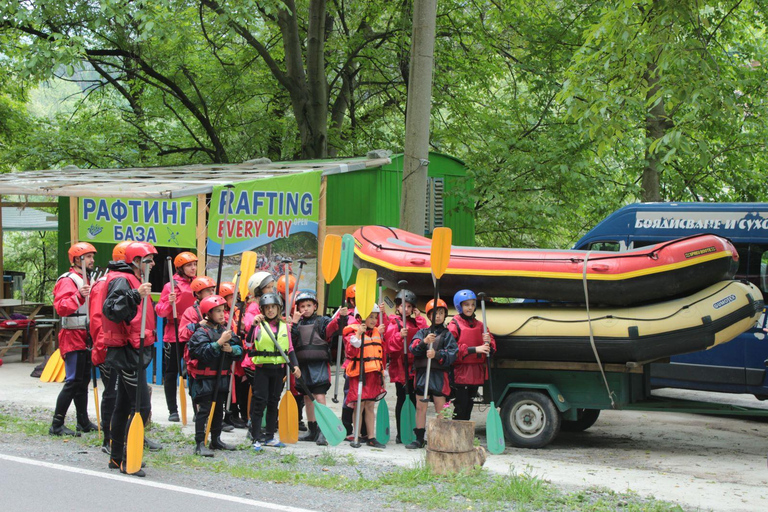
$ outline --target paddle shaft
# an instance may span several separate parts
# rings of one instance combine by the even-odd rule
[[[288,266],[292,263],[292,259],[284,259],[282,260],[284,272],[284,280],[285,288],[284,292],[285,304],[285,312],[286,318],[290,313],[290,288],[288,278]]]
[[[359,359],[358,388],[358,392],[355,415],[356,413],[356,423],[354,443],[351,445],[354,447],[360,447],[359,438],[361,429],[362,415],[361,405],[362,401],[363,384],[365,377],[364,363],[365,325],[363,324],[364,329],[361,335],[360,355]]]
[[[181,357],[179,351],[180,339],[179,341],[178,320],[176,301],[175,299],[172,304],[172,314],[174,322],[175,347],[174,349],[176,360],[176,364],[179,365],[179,376],[180,380],[179,393],[180,402],[186,400],[186,395],[184,391],[185,387],[184,378],[182,374],[181,361]],[[175,284],[173,274],[173,267],[171,257],[167,257],[167,261],[169,276],[170,289],[171,293],[175,293]],[[183,425],[187,424],[185,412],[183,415]]]
[[[405,337],[403,339],[403,356],[404,378],[404,385],[406,397],[410,397],[410,384],[408,358],[408,345],[407,332]],[[404,297],[401,300],[401,304],[402,326],[407,330],[407,316]],[[408,284],[406,280],[402,280],[397,283],[401,291]]]
[[[225,187],[224,211],[223,218],[223,227],[217,273],[217,279],[215,291],[217,295],[219,294],[220,286],[222,279],[223,264],[228,227],[227,222],[230,203],[230,191],[232,184]]]
[[[347,285],[351,276],[354,257],[354,239],[350,234],[345,234],[342,238],[341,251],[339,264],[340,268],[342,286],[341,291],[340,308],[345,305]],[[332,399],[333,403],[338,403],[338,390],[341,371],[341,356],[343,349],[343,331],[338,334],[337,349],[337,354],[336,371],[334,383],[334,394]]]
[[[488,328],[486,316],[485,299],[485,293],[481,293],[477,295],[480,299],[483,324],[483,334],[488,334]],[[491,402],[495,401],[494,400],[493,387],[491,375],[490,352],[486,357],[486,362],[488,374],[489,387],[490,397]]]
[[[439,290],[440,280],[438,277],[435,281],[435,289],[433,301],[432,316],[431,320],[432,324],[430,327],[430,332],[434,333],[436,329],[435,323],[437,308],[438,310],[437,302],[439,298]],[[424,391],[424,395],[422,399],[423,403],[429,401],[429,384],[432,358],[427,358],[426,378]],[[431,350],[434,344],[430,343],[428,349]]]
[[[98,436],[101,438],[101,429],[100,414],[98,398],[98,391],[96,369],[95,365],[91,365],[91,369],[94,397],[95,405],[95,409],[97,417]],[[92,337],[91,337],[89,324],[90,318],[89,306],[90,300],[90,290],[89,293],[85,298],[86,314],[85,322],[86,338],[86,345],[92,347],[93,343]],[[81,269],[84,285],[89,286],[89,282],[85,263],[84,256],[81,256]]]
[[[298,260],[299,266],[299,270],[297,275],[296,284],[294,287],[294,290],[291,296],[291,303],[295,303],[295,299],[297,295],[299,288],[300,283],[303,269],[303,267],[307,262],[303,260]]]

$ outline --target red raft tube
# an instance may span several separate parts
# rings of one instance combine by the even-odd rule
[[[628,306],[655,302],[688,295],[721,281],[733,278],[738,267],[738,253],[730,240],[711,234],[701,234],[625,252],[583,251],[539,249],[518,249],[452,246],[449,266],[441,279],[441,288],[446,295],[465,288],[486,292],[489,296],[534,299],[552,301],[586,303],[585,284],[590,304],[613,306]],[[395,288],[399,280],[407,280],[409,289],[420,295],[432,295],[433,289],[430,262],[431,240],[399,229],[381,226],[363,226],[355,232],[355,263],[358,268],[373,268],[389,287]]]

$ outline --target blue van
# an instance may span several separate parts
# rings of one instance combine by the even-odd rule
[[[768,262],[768,203],[637,203],[621,208],[606,218],[577,242],[574,248],[584,250],[623,251],[700,233],[713,233],[730,239],[738,250],[740,262],[736,277],[754,283],[768,298],[768,278],[765,273]],[[651,384],[655,388],[667,387],[731,393],[751,393],[761,400],[768,399],[768,379],[765,372],[768,361],[768,335],[765,331],[766,317],[765,311],[756,326],[733,340],[704,351],[671,357],[669,363],[652,363],[651,368]]]

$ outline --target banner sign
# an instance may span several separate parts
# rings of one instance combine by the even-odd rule
[[[105,198],[79,198],[79,239],[100,243],[115,243],[126,240],[146,241],[160,247],[196,247],[196,228],[197,200],[195,196],[181,199],[127,199]]]
[[[670,211],[648,212],[641,211],[637,212],[634,228],[637,234],[661,234],[672,231],[713,232],[725,236],[742,236],[746,233],[753,233],[757,235],[768,236],[768,211],[737,212],[725,211],[695,212],[674,212]]]
[[[224,214],[225,194],[229,192],[229,212],[227,216],[225,252],[225,256],[237,254],[263,246],[298,233],[307,233],[317,237],[319,214],[319,194],[322,171],[313,171],[240,183],[233,188],[215,187],[212,198],[208,229],[208,255],[219,255],[224,231]]]

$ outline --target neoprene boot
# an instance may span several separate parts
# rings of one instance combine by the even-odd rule
[[[53,419],[51,427],[49,429],[49,435],[58,436],[66,435],[70,436],[79,437],[81,436],[80,432],[76,432],[64,426],[64,416],[56,414]]]
[[[78,417],[77,425],[76,427],[77,431],[86,433],[98,431],[98,427],[95,423],[91,422],[87,415]]]
[[[159,443],[155,442],[150,439],[146,437],[145,436],[144,443],[146,448],[151,451],[158,451],[163,449],[163,446]]]
[[[417,436],[415,440],[409,444],[404,447],[407,449],[419,449],[423,448],[426,444],[425,439],[425,428],[418,429],[420,428],[415,428],[413,433]]]
[[[232,445],[225,443],[218,437],[212,437],[208,447],[212,450],[218,450],[235,451],[236,447]]]
[[[322,446],[326,446],[329,444],[328,443],[325,437],[319,427],[318,428],[317,436],[316,440],[316,444]]]
[[[208,448],[207,448],[203,442],[199,443],[198,442],[194,453],[199,456],[208,457],[212,457],[214,456],[214,452]]]
[[[319,431],[318,427],[317,422],[310,421],[308,424],[308,430],[307,434],[303,435],[299,438],[300,441],[304,441],[313,442],[317,441],[318,431]]]

